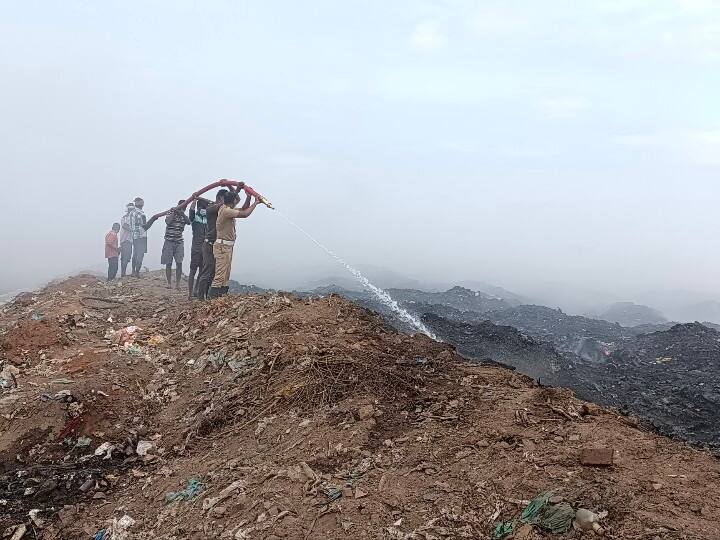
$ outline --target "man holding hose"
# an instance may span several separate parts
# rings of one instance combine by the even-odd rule
[[[215,274],[215,260],[213,252],[213,247],[216,237],[216,222],[219,210],[224,203],[224,197],[228,190],[222,189],[217,192],[215,203],[208,205],[206,212],[206,232],[204,241],[202,245],[202,263],[198,278],[198,297],[202,299],[208,299],[210,286]]]
[[[206,198],[193,199],[189,212],[189,218],[191,222],[192,233],[191,254],[190,267],[188,277],[188,285],[189,299],[200,296],[199,291],[200,274],[203,264],[203,245],[205,242],[207,230],[207,208],[210,202]],[[196,273],[198,279],[195,281]]]
[[[198,278],[197,295],[200,299],[210,299],[209,290],[212,282],[214,278],[216,266],[213,250],[213,246],[217,237],[216,228],[216,223],[220,207],[224,205],[224,197],[229,192],[227,189],[220,189],[216,195],[215,203],[208,205],[206,212],[206,230],[205,239],[202,246],[202,263]],[[240,182],[236,188],[229,191],[237,193],[244,187],[244,182]]]
[[[172,208],[167,214],[165,219],[166,223],[166,229],[163,247],[161,257],[161,264],[166,266],[166,273],[167,287],[171,288],[172,266],[173,259],[176,265],[176,287],[179,291],[182,277],[182,264],[184,257],[184,243],[183,234],[185,226],[192,224],[184,212],[184,200],[180,200],[177,207]]]
[[[239,218],[248,218],[261,201],[257,197],[250,205],[251,195],[247,196],[245,203],[241,209],[235,208],[239,200],[237,192],[231,191],[224,194],[224,203],[219,207],[215,226],[216,232],[216,238],[213,244],[213,253],[215,261],[215,274],[208,295],[211,298],[222,296],[228,293],[234,243],[236,239],[235,220]]]

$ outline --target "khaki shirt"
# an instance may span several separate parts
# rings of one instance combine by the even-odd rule
[[[238,218],[239,210],[231,208],[225,205],[222,205],[219,210],[216,225],[217,239],[220,239],[228,241],[235,241],[236,239],[235,218]]]

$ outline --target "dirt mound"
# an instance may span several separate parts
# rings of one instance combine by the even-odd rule
[[[195,312],[181,312],[174,324],[176,331],[167,337],[167,343],[187,343],[189,335],[196,339],[200,320],[201,346],[193,348],[187,360],[196,372],[226,368],[234,375],[214,392],[217,396],[211,415],[197,416],[194,429],[204,436],[224,426],[228,419],[235,419],[238,411],[250,417],[259,410],[267,412],[278,406],[295,409],[300,412],[316,410],[355,396],[370,393],[390,400],[401,394],[414,397],[423,383],[422,374],[427,368],[427,355],[447,354],[447,348],[428,339],[411,340],[389,328],[379,318],[333,295],[321,301],[291,299],[287,296],[251,297],[230,297],[199,306]]]
[[[3,313],[2,328],[11,329],[42,304],[45,317],[63,326],[71,345],[20,369],[15,386],[0,393],[0,423],[3,435],[0,524],[10,536],[25,527],[25,538],[243,539],[248,538],[491,538],[496,526],[517,516],[530,499],[549,490],[573,512],[578,506],[601,514],[607,538],[720,538],[720,464],[711,456],[643,430],[624,417],[580,403],[567,391],[539,387],[530,379],[506,369],[467,362],[446,345],[398,333],[373,314],[341,298],[303,299],[287,295],[229,297],[208,303],[189,303],[182,294],[164,289],[161,276],[154,274],[110,285],[97,282],[39,292],[32,304],[11,306]],[[587,448],[614,448],[612,467],[591,467],[580,462]],[[549,537],[538,528],[521,527],[525,538]],[[557,538],[589,538],[588,534],[571,529]]]
[[[5,359],[15,364],[20,364],[34,360],[36,356],[50,353],[61,347],[68,345],[69,341],[64,331],[56,321],[38,320],[22,320],[15,327],[5,333],[0,340],[0,357]]]

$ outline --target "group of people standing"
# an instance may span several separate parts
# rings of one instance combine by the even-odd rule
[[[191,200],[188,215],[184,214],[187,202],[182,200],[165,214],[166,227],[160,263],[165,266],[167,286],[172,287],[172,265],[175,261],[175,287],[180,290],[182,278],[182,266],[184,258],[184,228],[189,225],[192,231],[191,257],[188,278],[188,298],[208,299],[221,296],[228,293],[233,250],[236,239],[235,219],[248,218],[262,201],[256,197],[253,202],[251,195],[247,195],[242,207],[236,208],[240,200],[239,191],[245,186],[241,183],[234,189],[219,189],[214,202],[201,198]],[[144,201],[139,197],[126,206],[126,212],[119,223],[114,223],[111,231],[107,233],[105,240],[105,256],[108,261],[108,281],[115,279],[119,268],[122,277],[127,276],[127,265],[132,263],[130,276],[139,278],[147,248],[147,232],[158,217],[147,219],[143,211]]]
[[[132,261],[131,272],[132,277],[139,277],[140,272],[147,249],[147,230],[149,226],[143,210],[144,202],[142,198],[138,197],[126,205],[126,211],[119,223],[114,223],[110,232],[105,237],[105,256],[108,261],[108,282],[116,278],[119,267],[123,278],[127,275],[127,267]]]

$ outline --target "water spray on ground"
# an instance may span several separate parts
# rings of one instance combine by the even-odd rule
[[[316,239],[301,227],[286,216],[280,212],[276,210],[280,216],[306,236],[314,243],[329,255],[345,267],[363,286],[374,294],[378,299],[395,313],[404,322],[409,324],[432,339],[437,340],[437,338],[420,320],[401,307],[386,291],[374,285],[358,270],[347,263],[339,256]]]

